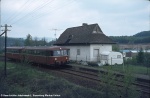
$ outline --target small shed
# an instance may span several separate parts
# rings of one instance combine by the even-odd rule
[[[118,64],[122,64],[123,62],[123,55],[119,52],[109,51],[105,51],[100,54],[101,56],[100,60],[102,65],[108,64],[111,65]]]

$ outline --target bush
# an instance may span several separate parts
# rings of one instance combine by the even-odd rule
[[[101,93],[97,92],[99,91],[89,89],[75,85],[63,79],[52,76],[48,73],[43,71],[42,72],[37,70],[31,66],[27,66],[20,64],[12,64],[8,63],[7,66],[8,70],[7,71],[7,77],[0,78],[0,94],[56,94],[61,95],[61,98],[92,98],[92,96],[97,97],[101,96]],[[2,64],[0,63],[0,73],[3,73],[3,66],[1,66]],[[3,74],[0,74],[0,76],[3,76]],[[41,97],[37,97],[35,98],[39,98]]]
[[[118,77],[113,73],[111,72],[113,67],[112,66],[108,66],[107,68],[106,66],[106,70],[107,72],[102,74],[102,75],[100,74],[101,77],[100,78],[103,83],[102,83],[101,87],[101,91],[104,92],[103,95],[104,98],[121,98],[119,97],[124,98],[136,98],[140,97],[138,96],[139,94],[137,93],[140,93],[135,90],[138,89],[131,84],[136,80],[132,77],[132,68],[130,67],[126,67],[124,75],[125,73],[125,76],[123,77]],[[123,86],[124,87],[119,87],[115,85],[118,85],[118,81],[116,80],[122,81],[124,82],[121,82]]]
[[[99,65],[95,62],[88,62],[88,65],[93,66],[97,66]]]

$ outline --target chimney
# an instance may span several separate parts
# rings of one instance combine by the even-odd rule
[[[86,23],[82,23],[82,26],[87,26],[89,24]]]

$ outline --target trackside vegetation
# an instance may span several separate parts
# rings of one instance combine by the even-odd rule
[[[132,83],[136,80],[134,79],[136,78],[132,77],[132,73],[131,68],[125,68],[124,72],[125,71],[124,77],[118,77],[111,72],[112,71],[112,67],[110,66],[106,67],[105,68],[108,73],[105,73],[100,76],[101,77],[101,81],[105,83],[101,86],[101,91],[105,93],[102,95],[106,98],[116,98],[114,97],[121,98],[141,98],[139,97],[144,96],[139,92],[137,91],[137,87],[133,86]],[[123,81],[121,82],[118,81]],[[119,86],[124,86],[122,87]],[[147,97],[146,95],[145,97]]]
[[[106,68],[110,67],[110,70],[122,73],[126,72],[124,71],[128,69],[133,73],[131,74],[139,74],[146,75],[150,75],[150,67],[146,68],[148,67],[143,66],[139,66],[128,64],[124,65],[125,66],[121,65],[107,66],[102,66],[98,68],[103,69],[108,69]]]
[[[19,94],[23,95],[27,95],[27,94],[31,95],[29,98],[34,95],[46,95],[44,94],[51,95],[60,95],[57,97],[64,98],[98,98],[102,95],[101,92],[91,89],[82,87],[71,83],[64,79],[55,77],[45,72],[40,71],[35,68],[36,67],[32,68],[32,66],[25,66],[20,64],[8,63],[7,66],[7,77],[4,77],[4,73],[3,68],[4,70],[4,65],[1,61],[0,64],[0,94],[10,94],[19,95]],[[35,97],[38,98],[42,98],[40,97]],[[26,96],[25,98],[27,98]],[[49,98],[48,96],[47,98]]]
[[[140,92],[136,91],[137,87],[132,86],[132,84],[135,80],[132,76],[132,70],[130,67],[126,67],[124,71],[125,75],[125,77],[124,78],[120,77],[121,78],[116,77],[115,75],[111,73],[112,69],[112,66],[108,66],[104,68],[108,71],[108,73],[102,74],[99,76],[102,82],[99,86],[98,84],[99,89],[97,90],[87,88],[71,83],[64,79],[59,77],[59,78],[54,76],[49,73],[42,71],[36,69],[38,68],[31,66],[28,62],[21,64],[23,63],[7,63],[7,77],[4,76],[4,63],[0,61],[0,97],[2,94],[9,95],[13,94],[16,95],[30,95],[29,97],[25,97],[25,98],[29,98],[33,97],[34,98],[34,95],[49,95],[62,98],[142,98],[140,97],[148,98],[147,96],[143,96]],[[116,79],[123,81],[122,86],[123,84],[123,89],[121,86],[121,88],[114,85],[118,85],[118,82],[116,82]],[[41,98],[41,96],[37,97],[35,98]]]

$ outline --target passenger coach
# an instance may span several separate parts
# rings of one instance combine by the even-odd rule
[[[41,47],[43,46],[38,46],[33,47],[7,47],[7,51],[6,56],[7,58],[16,60],[25,61],[36,63],[50,65],[64,65],[68,63],[69,59],[68,55],[69,49],[64,47],[56,46],[49,47],[45,46]]]

